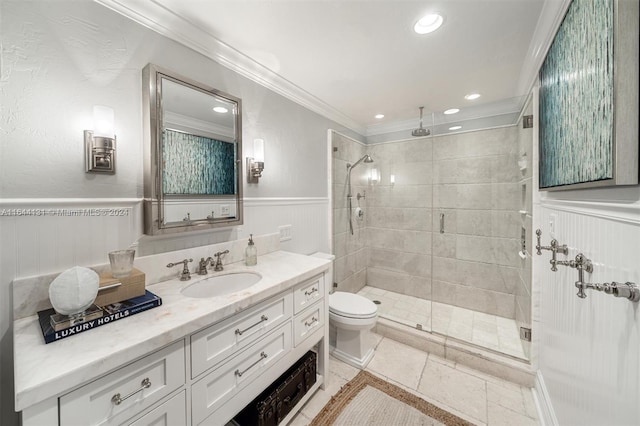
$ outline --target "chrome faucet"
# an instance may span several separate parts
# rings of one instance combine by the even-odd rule
[[[193,259],[185,259],[183,260],[178,262],[172,263],[167,264],[167,268],[171,268],[178,265],[183,264],[183,269],[180,274],[180,280],[182,281],[186,281],[191,279],[191,277],[190,272],[188,267],[188,263],[193,261]]]
[[[214,267],[214,271],[222,271],[223,269],[223,265],[221,260],[221,256],[229,253],[229,249],[224,251],[215,253],[214,256],[216,260]]]
[[[539,229],[536,230],[537,242],[536,248],[537,252],[537,255],[542,255],[542,250],[548,250],[552,252],[552,258],[550,261],[552,271],[555,272],[557,271],[557,265],[559,262],[556,258],[556,254],[559,253],[566,255],[568,254],[568,248],[566,244],[560,245],[556,239],[552,239],[549,246],[541,246],[541,239],[542,231]]]
[[[602,283],[593,283],[585,282],[584,272],[593,273],[593,265],[590,259],[586,258],[581,252],[573,260],[567,261],[558,261],[558,264],[571,267],[578,270],[578,279],[575,283],[575,287],[578,289],[577,296],[583,299],[587,297],[586,290],[594,290],[603,292],[612,295],[616,297],[625,298],[632,302],[640,302],[640,289],[635,283],[631,282],[619,283],[614,281]]]
[[[205,258],[201,258],[200,263],[199,261],[198,274],[201,275],[206,275],[208,272],[206,267],[212,263],[214,259],[212,257],[208,257],[205,261]]]

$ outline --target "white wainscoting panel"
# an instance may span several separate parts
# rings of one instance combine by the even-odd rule
[[[535,317],[534,329],[539,331],[539,369],[544,379],[536,384],[547,388],[538,390],[538,394],[548,396],[547,405],[552,405],[550,419],[557,418],[559,425],[640,425],[640,304],[588,289],[586,299],[577,298],[575,284],[578,277],[576,269],[560,266],[557,272],[551,272],[548,261],[552,253],[544,250],[542,256],[536,256],[535,279],[540,292],[540,312]],[[543,233],[542,245],[550,245],[549,221],[555,219],[556,239],[569,247],[569,256],[559,255],[559,259],[574,259],[577,253],[582,253],[593,262],[594,272],[585,274],[586,282],[634,282],[640,286],[640,203],[623,205],[596,203],[542,201],[539,209]]]
[[[0,200],[0,222],[2,283],[6,284],[16,278],[59,272],[74,265],[95,265],[108,263],[107,253],[113,250],[133,247],[139,250],[138,255],[146,255],[248,237],[250,233],[257,235],[278,232],[279,226],[288,225],[292,227],[291,239],[282,242],[281,249],[306,254],[321,251],[329,252],[329,218],[327,212],[328,198],[254,198],[245,200],[245,218],[243,226],[218,230],[152,237],[142,235],[142,203],[140,199],[32,199]]]
[[[64,268],[76,265],[91,265],[108,263],[107,253],[113,250],[127,248],[136,242],[141,233],[142,204],[140,199],[30,199],[8,200],[0,200],[0,228],[2,233],[3,261],[11,264],[14,273],[11,279],[57,272]],[[3,279],[5,274],[3,267]]]
[[[304,254],[310,254],[317,251],[330,252],[330,219],[328,215],[329,198],[256,198],[244,200],[245,218],[243,226],[216,230],[163,236],[146,236],[142,234],[142,199],[0,199],[0,313],[0,332],[8,329],[11,309],[10,284],[14,279],[60,272],[75,265],[89,266],[108,264],[108,251],[131,247],[136,248],[139,256],[178,250],[246,238],[252,233],[257,236],[278,232],[279,226],[291,225],[291,239],[281,243],[281,249]]]

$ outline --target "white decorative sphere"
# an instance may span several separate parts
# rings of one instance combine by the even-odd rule
[[[99,287],[99,277],[97,273],[90,269],[82,267],[76,266],[65,271],[53,280],[49,288],[49,298],[54,309],[57,313],[65,315],[73,315],[84,311],[92,305],[97,295]]]

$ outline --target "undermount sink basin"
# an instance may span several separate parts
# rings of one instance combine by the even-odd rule
[[[210,277],[189,285],[181,290],[182,294],[188,297],[199,298],[205,298],[218,296],[222,296],[241,291],[250,287],[260,281],[262,277],[260,274],[252,272],[233,272],[225,274]]]

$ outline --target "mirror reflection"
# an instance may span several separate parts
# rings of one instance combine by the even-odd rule
[[[242,224],[240,169],[241,148],[240,133],[240,99],[150,65],[146,69],[150,85],[144,85],[150,88],[149,99],[150,130],[149,177],[145,176],[145,197],[146,201],[145,232],[149,234],[186,231],[210,227]]]

